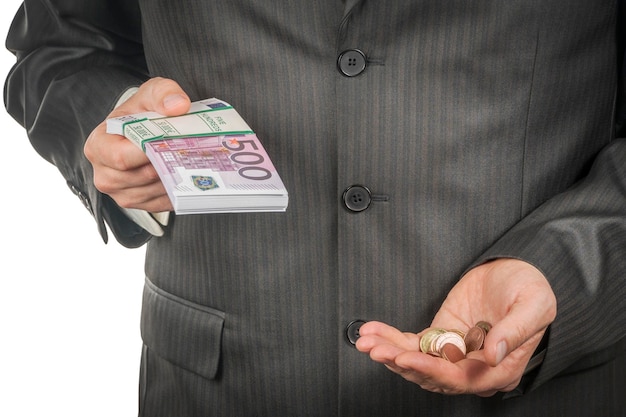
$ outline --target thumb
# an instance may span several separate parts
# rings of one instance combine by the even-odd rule
[[[156,110],[160,113],[169,116],[174,116],[184,114],[189,110],[190,106],[190,100],[186,94],[178,92],[172,92],[165,96],[164,96],[157,108],[162,110]]]
[[[157,77],[147,81],[139,87],[137,92],[115,111],[124,114],[154,111],[165,116],[175,116],[185,114],[190,108],[191,102],[188,96],[183,90],[178,83],[170,79]]]
[[[554,295],[550,292],[546,297],[537,297],[547,300],[542,302],[537,301],[516,303],[502,320],[495,324],[487,334],[484,345],[485,359],[490,366],[498,366],[508,355],[517,350],[521,358],[525,356],[529,359],[540,341],[545,331],[556,315],[556,301],[549,302],[549,295]]]

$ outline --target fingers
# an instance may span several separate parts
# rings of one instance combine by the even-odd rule
[[[359,330],[360,337],[357,341],[356,348],[363,352],[370,352],[375,346],[386,345],[394,346],[402,350],[414,350],[419,351],[419,346],[420,336],[413,333],[402,332],[395,328],[384,323],[375,321],[372,321],[364,323]]]
[[[548,282],[541,272],[525,262],[502,259],[477,268],[474,273],[466,275],[452,290],[433,323],[438,320],[437,327],[463,329],[463,322],[475,323],[479,320],[488,320],[493,326],[487,334],[482,349],[470,352],[466,358],[454,363],[420,352],[420,334],[405,333],[383,323],[371,322],[364,324],[360,329],[360,338],[357,342],[357,349],[370,355],[373,360],[383,364],[392,371],[430,391],[451,394],[471,393],[482,396],[490,396],[499,391],[510,391],[518,385],[527,364],[546,329],[556,316],[556,299]]]
[[[370,355],[371,359],[386,366],[390,370],[410,381],[429,391],[450,394],[472,393],[479,392],[485,395],[489,395],[497,390],[489,390],[494,386],[503,387],[507,385],[506,381],[501,380],[501,376],[480,359],[468,359],[454,364],[445,360],[421,352],[419,347],[420,335],[402,332],[392,326],[379,322],[373,321],[364,324],[359,330],[360,336],[356,345],[357,349]]]
[[[156,171],[151,166],[143,151],[125,138],[117,135],[110,135],[106,133],[106,122],[104,122],[92,132],[85,145],[85,154],[95,168],[103,167],[122,173],[133,171],[134,175],[123,179],[127,188],[149,184],[157,180]],[[111,113],[108,118],[123,115],[148,111],[155,111],[159,113],[169,115],[182,114],[188,111],[190,104],[189,98],[175,81],[163,78],[154,78],[144,83],[135,94]],[[115,187],[116,180],[115,175],[108,175],[101,173],[100,177],[111,182],[111,186],[107,186],[105,180],[99,184],[108,191]],[[139,169],[143,175],[136,176]]]
[[[491,396],[500,391],[505,392],[514,389],[519,383],[521,375],[511,375],[510,369],[505,366],[492,367],[486,364],[484,360],[474,357],[470,357],[455,363],[417,351],[405,351],[389,346],[378,346],[371,351],[371,357],[408,381],[416,384],[428,391],[447,394],[475,394],[481,396]]]
[[[433,392],[448,394],[461,394],[472,393],[471,385],[468,378],[466,368],[467,364],[455,364],[430,355],[419,352],[405,352],[395,357],[395,365],[399,371],[399,375],[427,390]],[[479,361],[472,361],[479,365]]]
[[[178,84],[172,80],[158,77],[149,80],[143,84],[135,94],[111,113],[109,117],[117,117],[128,114],[152,111],[165,115],[170,116],[180,115],[186,113],[189,109],[191,102],[188,96]]]
[[[100,191],[112,197],[120,207],[142,209],[154,212],[171,210],[172,206],[156,171],[142,150],[123,136],[106,134],[106,122],[103,122],[91,133],[84,146],[84,154],[93,166],[95,187]],[[151,111],[170,116],[185,114],[190,108],[190,99],[178,84],[172,80],[161,78],[154,78],[143,84],[136,93],[112,112],[109,117],[117,117],[129,114]]]
[[[129,140],[119,135],[110,135],[106,133],[105,123],[102,123],[91,133],[86,142],[84,148],[85,155],[95,168],[102,166],[120,171],[125,171],[134,170],[149,163],[149,162],[143,151]]]
[[[531,356],[547,327],[556,318],[556,298],[548,282],[540,272],[529,264],[524,263],[523,268],[516,272],[512,273],[511,280],[523,280],[523,287],[517,290],[518,294],[506,315],[496,322],[487,335],[484,343],[485,359],[490,366],[495,366],[501,363],[510,353],[522,348],[521,353]]]
[[[359,330],[360,336],[356,344],[358,350],[368,353],[371,359],[386,366],[390,370],[409,381],[419,385],[423,388],[434,392],[449,393],[460,393],[462,388],[450,386],[452,381],[459,381],[457,374],[458,369],[453,364],[420,352],[419,346],[420,336],[415,334],[402,332],[391,326],[380,322],[372,321],[364,324]],[[445,377],[445,381],[441,381],[441,376]],[[452,369],[441,369],[450,366]]]

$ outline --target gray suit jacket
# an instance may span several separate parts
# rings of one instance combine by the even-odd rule
[[[378,2],[367,0],[231,0],[227,1],[25,0],[6,41],[19,58],[6,83],[5,100],[9,112],[27,128],[35,149],[55,165],[94,215],[104,237],[106,221],[118,240],[129,247],[144,244],[149,236],[123,216],[111,199],[94,189],[91,168],[81,152],[84,140],[126,89],[156,75],[176,79],[194,100],[215,96],[232,103],[258,133],[291,194],[287,213],[177,216],[164,235],[148,242],[142,325],[141,415],[148,416],[516,416],[540,415],[620,416],[626,411],[624,338],[626,327],[626,142],[615,137],[617,77],[616,6],[612,0],[479,1],[401,0]],[[558,298],[558,317],[551,327],[544,364],[507,398],[449,397],[426,392],[372,362],[346,342],[346,327],[354,320],[382,320],[409,332],[426,328],[449,290],[469,267],[497,257],[520,258],[538,267],[548,278]],[[344,190],[355,185],[363,186],[356,199],[344,201]],[[353,211],[345,207],[371,197],[375,197],[364,211]]]

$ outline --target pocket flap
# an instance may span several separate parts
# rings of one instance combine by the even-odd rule
[[[141,316],[141,333],[144,344],[155,353],[164,359],[182,368],[206,378],[211,379],[215,378],[219,368],[222,334],[225,316],[223,312],[193,303],[161,290],[147,279],[143,294],[143,302]]]

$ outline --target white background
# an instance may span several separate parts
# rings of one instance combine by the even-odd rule
[[[30,145],[24,130],[6,112],[3,105],[0,110],[2,153],[0,165],[0,388],[0,417],[42,416],[121,417],[137,415],[137,408],[140,350],[139,319],[143,278],[143,263],[144,249],[125,249],[110,236],[109,244],[105,245],[98,234],[95,221],[68,188],[56,168],[40,157]],[[17,0],[2,0],[3,12],[0,16],[0,33],[3,45],[11,20],[22,2]],[[3,47],[0,51],[0,77],[3,82],[14,61],[14,56]]]

